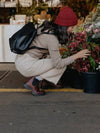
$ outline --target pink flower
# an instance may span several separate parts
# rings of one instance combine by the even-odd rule
[[[99,32],[100,32],[100,29],[98,28],[97,28],[93,30],[94,35],[95,34]]]
[[[90,32],[91,30],[91,28],[87,28],[86,31],[86,32]]]

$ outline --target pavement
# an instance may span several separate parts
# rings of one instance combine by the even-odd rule
[[[23,92],[19,93],[0,93],[0,133],[100,133],[100,94],[89,94],[81,92],[49,92],[44,96],[34,96],[29,92],[21,93]]]
[[[14,88],[12,89],[17,88],[24,88],[23,83],[27,80],[29,79],[24,77],[16,70],[14,63],[1,63],[0,66],[0,88],[6,89],[7,88]]]
[[[25,89],[23,85],[29,78],[27,78],[23,76],[16,70],[15,65],[14,63],[0,63],[0,92],[25,92],[29,91]],[[76,89],[69,86],[66,86],[66,87],[59,89],[54,89],[56,88],[52,89],[50,88],[44,91],[49,91],[47,92],[51,91],[55,92],[59,91],[62,92],[60,91],[65,92],[65,91],[69,92],[67,91],[74,92],[80,92],[84,91],[80,88]],[[69,76],[68,78],[68,82],[70,82],[69,80]],[[66,82],[65,80],[64,82]]]
[[[33,96],[29,90],[27,90],[23,87],[23,83],[28,79],[24,77],[16,70],[16,69],[13,63],[1,63],[0,66],[0,133],[100,133],[100,94],[93,94],[85,93],[84,94],[83,89],[68,88],[54,89],[48,89],[44,91],[46,91],[46,95],[42,96]]]

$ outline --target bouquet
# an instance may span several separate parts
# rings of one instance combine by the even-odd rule
[[[79,58],[81,59],[77,59],[74,63],[69,66],[70,67],[73,69],[77,69],[80,72],[94,72],[100,70],[100,65],[99,67],[100,59],[100,27],[97,25],[91,25],[87,28],[83,30],[85,31],[75,33],[73,39],[71,43],[63,46],[60,50],[60,52],[62,56],[62,58],[64,58],[72,55],[75,54],[81,50],[86,49],[87,49],[92,52],[91,53],[90,56],[89,56],[85,59]]]

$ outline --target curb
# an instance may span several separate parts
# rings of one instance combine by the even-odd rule
[[[83,92],[83,89],[77,89],[67,88],[63,88],[61,89],[45,89],[45,92]],[[15,89],[11,88],[13,89],[9,88],[0,88],[0,92],[30,92],[30,90],[24,89],[20,89],[22,88],[16,89],[18,88]]]

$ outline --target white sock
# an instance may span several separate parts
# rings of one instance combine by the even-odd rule
[[[39,80],[39,81],[44,80],[39,76],[34,77]]]

